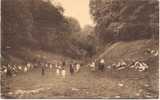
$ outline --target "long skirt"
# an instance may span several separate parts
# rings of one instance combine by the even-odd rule
[[[26,66],[24,69],[24,72],[27,72],[28,70]]]
[[[56,75],[59,75],[60,73],[60,69],[56,69]]]
[[[63,70],[61,72],[63,78],[65,78],[66,74],[66,72],[67,71]]]

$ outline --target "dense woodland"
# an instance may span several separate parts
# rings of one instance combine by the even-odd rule
[[[26,47],[34,49],[39,49],[62,54],[68,55],[72,57],[75,57],[76,55],[80,56],[86,54],[86,50],[90,50],[87,48],[89,44],[83,43],[81,42],[84,42],[83,35],[79,40],[79,37],[81,33],[81,28],[78,21],[76,19],[68,17],[63,15],[64,11],[64,10],[61,6],[57,5],[53,5],[50,1],[36,0],[2,0],[2,54],[4,55],[8,54],[17,50],[22,47]],[[10,51],[6,48],[11,48]],[[88,42],[87,38],[84,40]]]
[[[158,38],[158,34],[159,10],[158,0],[90,0],[90,11],[92,15],[92,17],[96,24],[95,30],[97,34],[97,35],[102,43],[110,42],[115,41],[119,41],[134,40],[150,38]]]
[[[78,21],[74,18],[69,17],[64,15],[64,10],[62,6],[51,3],[50,0],[2,0],[2,55],[6,56],[11,53],[12,54],[16,49],[16,51],[22,47],[26,47],[28,48],[41,50],[48,51],[65,55],[75,58],[79,59],[85,56],[90,57],[96,54],[97,49],[97,45],[105,45],[109,43],[114,43],[118,41],[128,41],[149,38],[154,38],[152,39],[158,38],[158,19],[159,15],[158,0],[133,0],[135,1],[129,0],[90,0],[90,10],[91,16],[95,23],[95,27],[87,25],[82,29]]]

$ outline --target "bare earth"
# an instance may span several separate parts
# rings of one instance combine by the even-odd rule
[[[157,89],[158,85],[158,80],[152,81],[150,81],[149,71],[143,72],[134,72],[126,69],[121,71],[117,71],[113,69],[108,69],[107,68],[105,72],[91,72],[88,68],[84,66],[80,71],[79,73],[75,73],[75,74],[71,76],[67,69],[67,75],[65,79],[64,79],[60,76],[55,75],[55,70],[50,71],[46,69],[46,73],[45,76],[41,76],[41,70],[39,69],[35,69],[32,71],[25,73],[20,73],[16,76],[7,78],[6,84],[8,84],[8,92],[6,92],[5,97],[6,98],[59,98],[158,98],[158,93]],[[158,74],[153,74],[157,75],[158,78]]]

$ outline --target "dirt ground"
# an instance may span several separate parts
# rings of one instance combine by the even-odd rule
[[[133,74],[133,71],[129,70],[118,71],[106,69],[105,72],[91,72],[88,67],[83,66],[83,68],[81,68],[80,72],[73,74],[75,75],[70,75],[69,71],[67,70],[70,68],[66,68],[67,72],[66,78],[65,79],[60,76],[55,75],[55,70],[50,71],[46,70],[45,76],[41,76],[41,70],[39,69],[35,69],[29,72],[25,73],[20,73],[16,76],[12,77],[8,77],[6,81],[6,84],[8,84],[8,91],[3,95],[6,95],[2,98],[30,98],[34,99],[34,98],[38,99],[45,98],[49,99],[50,98],[158,98],[158,90],[156,90],[158,86],[158,80],[157,80],[153,83],[148,76],[148,72],[137,72]]]

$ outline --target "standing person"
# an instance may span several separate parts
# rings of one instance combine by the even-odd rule
[[[64,68],[63,67],[61,73],[63,78],[67,77],[66,76],[66,72]]]
[[[50,72],[51,71],[52,71],[53,66],[51,62],[49,65]]]
[[[34,64],[34,68],[39,68],[41,66],[40,59],[36,59],[35,63]]]
[[[62,61],[61,66],[62,64],[62,69],[65,69],[66,63],[65,61]]]
[[[47,61],[45,64],[46,69],[47,68],[49,67]]]
[[[66,62],[64,61],[62,61],[62,68],[61,73],[63,78],[65,78],[66,74],[65,68],[66,64]]]
[[[94,61],[93,61],[90,66],[91,67],[91,71],[95,71],[95,69],[96,65]]]
[[[76,63],[76,72],[79,72],[80,68],[80,64],[78,63]]]
[[[74,72],[73,64],[70,64],[70,72],[72,76]]]
[[[62,63],[63,68],[64,67],[66,66],[66,62],[64,60]]]
[[[56,61],[55,67],[56,71],[56,75],[59,74],[58,65]]]
[[[41,73],[43,77],[45,74],[45,64],[43,63],[41,63]]]
[[[11,69],[11,65],[9,63],[6,69],[6,73],[8,76],[12,76]]]
[[[28,70],[32,69],[31,68],[31,64],[28,62],[26,66],[27,66]]]
[[[24,66],[24,72],[27,72],[28,71],[27,66]]]
[[[99,69],[102,73],[104,70],[105,64],[104,59],[101,59],[99,63]]]
[[[56,74],[59,75],[60,75],[60,71],[62,67],[61,66],[60,64],[56,64]]]

